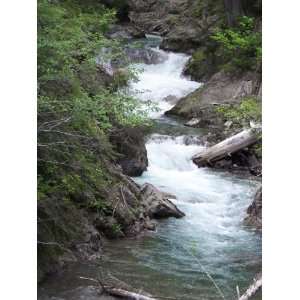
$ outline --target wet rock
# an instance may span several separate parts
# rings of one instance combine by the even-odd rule
[[[171,104],[176,104],[178,101],[178,97],[177,97],[173,95],[168,95],[170,96],[165,97],[163,100]]]
[[[184,144],[188,146],[189,145],[206,145],[206,139],[201,138],[203,137],[191,135],[186,135],[188,136],[184,136],[183,140]]]
[[[158,64],[163,62],[167,59],[167,55],[150,48],[144,47],[126,47],[124,50],[127,57],[128,62],[133,63]]]
[[[185,126],[194,127],[198,125],[200,123],[201,119],[199,118],[193,118],[184,124]]]
[[[156,188],[152,185],[147,183],[143,185],[141,189],[141,193],[146,211],[150,218],[158,219],[171,217],[180,218],[186,215],[181,211],[167,198],[165,194],[161,192]]]
[[[163,196],[169,199],[177,199],[176,195],[170,194],[172,193],[161,192]]]
[[[147,169],[148,164],[147,151],[145,146],[145,142],[143,133],[141,129],[135,128],[124,128],[114,132],[111,136],[111,140],[112,144],[116,147],[117,152],[121,154],[121,156],[118,160],[118,162],[121,166],[124,173],[129,176],[141,176],[143,172]]]
[[[259,229],[261,229],[262,225],[262,187],[260,187],[257,191],[255,195],[254,200],[247,210],[247,214],[248,214],[244,221],[246,225],[254,226]]]
[[[145,221],[144,226],[147,230],[154,231],[155,231],[156,227],[156,223],[148,217],[147,217]]]

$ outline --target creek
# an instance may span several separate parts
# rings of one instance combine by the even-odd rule
[[[247,208],[252,201],[259,183],[255,181],[225,172],[221,172],[206,168],[197,168],[190,159],[202,148],[197,139],[205,130],[185,127],[180,121],[164,116],[164,112],[174,105],[170,99],[181,98],[199,87],[200,83],[192,81],[181,75],[189,57],[184,54],[167,52],[154,48],[162,58],[161,62],[154,64],[139,64],[134,66],[140,70],[138,81],[131,84],[130,91],[142,101],[153,101],[159,109],[150,115],[155,120],[154,132],[149,136],[146,144],[149,162],[148,170],[140,177],[133,179],[140,184],[147,182],[166,192],[176,195],[177,199],[172,201],[187,215],[181,219],[168,219],[159,222],[156,232],[150,232],[139,238],[112,241],[105,244],[104,257],[100,264],[114,275],[129,284],[157,296],[172,297],[183,300],[210,299],[223,299],[211,279],[211,277],[227,299],[236,299],[236,285],[243,292],[254,276],[261,268],[261,235],[243,226],[243,222]],[[97,272],[97,267],[90,265],[76,265],[64,275],[65,284],[51,282],[49,288],[56,291],[58,298],[69,289],[76,286],[75,281],[71,279],[74,274],[93,277]],[[261,299],[260,293],[253,299]],[[70,296],[63,299],[77,299]],[[87,296],[81,299],[95,299]]]

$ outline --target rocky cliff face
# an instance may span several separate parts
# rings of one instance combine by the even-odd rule
[[[133,26],[141,32],[158,34],[164,37],[162,48],[177,51],[189,52],[202,44],[218,23],[224,17],[224,10],[223,1],[217,0],[213,4],[206,0],[197,1],[185,0],[128,0],[128,18]]]

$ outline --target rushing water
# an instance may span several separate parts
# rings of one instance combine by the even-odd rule
[[[164,99],[167,97],[173,97],[178,99],[188,94],[200,86],[198,82],[191,81],[181,76],[183,68],[189,57],[184,54],[167,53],[158,49],[152,49],[158,52],[165,60],[159,64],[147,65],[139,64],[135,66],[140,72],[139,77],[139,81],[132,83],[131,88],[131,92],[135,95],[142,101],[150,101],[158,105],[159,111],[150,116],[158,118],[157,117],[163,114],[166,110],[170,109],[173,105]]]
[[[108,243],[105,248],[105,255],[101,264],[122,280],[138,288],[143,289],[155,295],[187,300],[200,299],[223,299],[207,274],[209,274],[222,291],[226,299],[236,299],[236,284],[242,292],[261,267],[261,239],[259,234],[243,227],[242,221],[245,216],[246,209],[251,202],[257,186],[256,182],[240,178],[227,173],[204,168],[199,169],[191,162],[191,157],[203,147],[195,143],[186,144],[186,135],[201,135],[202,130],[185,128],[174,120],[163,117],[163,113],[174,105],[164,99],[169,96],[183,97],[201,85],[181,76],[182,71],[188,59],[184,54],[167,53],[156,49],[164,59],[162,63],[151,65],[136,65],[141,71],[138,82],[131,83],[131,92],[142,101],[152,101],[158,105],[159,110],[151,115],[157,122],[157,131],[148,139],[147,146],[149,165],[148,170],[140,177],[134,179],[140,184],[150,182],[162,190],[176,195],[175,204],[187,215],[181,219],[170,219],[159,222],[157,232],[147,234],[142,238],[130,240],[121,240]],[[259,294],[256,299],[262,299]]]

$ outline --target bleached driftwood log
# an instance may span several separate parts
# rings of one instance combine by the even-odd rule
[[[258,274],[256,278],[255,278],[253,283],[249,286],[245,293],[238,299],[240,300],[247,300],[252,298],[262,286],[262,277],[261,273],[259,274]]]
[[[157,300],[154,298],[150,297],[133,292],[132,292],[117,288],[109,288],[105,287],[105,291],[109,294],[113,296],[121,297],[126,299],[133,300]]]
[[[124,299],[133,300],[157,300],[157,299],[150,296],[144,295],[141,294],[137,292],[133,292],[126,289],[125,288],[130,288],[129,287],[129,286],[118,279],[112,276],[111,276],[110,280],[110,284],[108,285],[100,280],[101,279],[97,279],[79,276],[80,279],[88,280],[93,282],[98,283],[102,290],[102,293],[105,292],[110,295],[113,296],[119,297]],[[114,284],[124,286],[124,288],[114,286],[112,285],[111,284],[111,279],[114,279]]]
[[[259,140],[260,136],[260,130],[253,128],[243,130],[243,131],[207,149],[205,149],[200,153],[193,156],[192,161],[200,167],[210,165],[215,162],[224,158],[240,150],[253,144]]]

